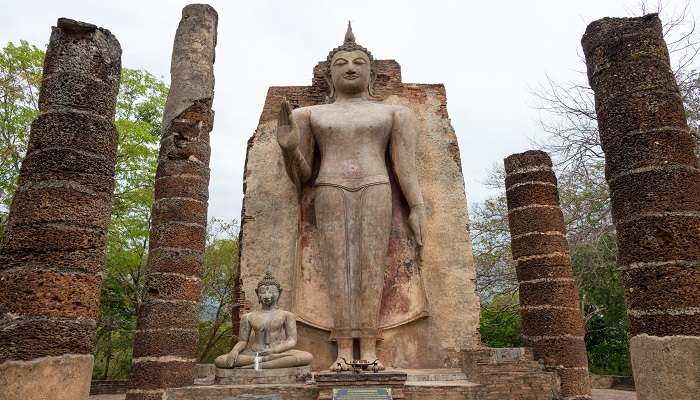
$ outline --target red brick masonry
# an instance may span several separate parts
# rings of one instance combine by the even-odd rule
[[[606,179],[610,189],[613,222],[616,226],[618,250],[631,336],[631,361],[640,400],[676,398],[696,399],[700,373],[700,171],[695,151],[696,143],[688,129],[683,102],[670,63],[661,22],[655,13],[638,18],[606,18],[595,21],[588,26],[582,40],[589,82],[594,92],[600,139],[605,156]]]
[[[512,155],[505,159],[506,181],[506,193],[513,255],[519,284],[520,306],[523,322],[522,332],[524,345],[533,348],[536,358],[542,360],[546,366],[556,369],[561,379],[561,396],[565,399],[590,399],[591,391],[584,338],[584,331],[577,289],[573,275],[563,217],[560,209],[557,182],[549,155],[541,151],[529,151]]]
[[[186,386],[193,384],[198,335],[198,303],[200,294],[202,266],[206,235],[210,145],[209,134],[213,125],[214,114],[211,108],[213,97],[213,67],[217,20],[216,10],[206,5],[189,5],[184,8],[173,51],[172,82],[165,113],[156,181],[149,246],[149,254],[143,302],[139,312],[133,354],[133,360],[127,395],[128,400],[144,400],[161,399],[166,388]],[[188,105],[182,112],[179,107],[184,103]],[[173,120],[167,117],[174,113]]]
[[[11,205],[6,235],[0,251],[0,361],[25,360],[68,354],[93,354],[96,322],[107,232],[110,221],[117,143],[117,132],[113,123],[121,69],[121,49],[117,40],[108,30],[89,24],[61,18],[53,28],[44,63],[43,80],[39,98],[39,116],[33,121],[26,155],[22,163],[16,192]]]
[[[655,13],[641,18],[606,18],[590,23],[582,40],[587,63],[589,81],[594,91],[601,143],[606,156],[606,178],[610,187],[613,217],[618,235],[619,258],[622,268],[631,335],[670,336],[679,335],[700,336],[700,195],[700,171],[694,150],[695,142],[689,132],[680,93],[671,70],[668,51],[663,38],[661,22]]]

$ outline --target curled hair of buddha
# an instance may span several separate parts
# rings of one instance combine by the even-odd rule
[[[263,278],[259,281],[255,290],[256,294],[262,286],[276,286],[278,290],[281,294],[282,288],[280,283],[275,279],[270,270],[268,270]]]
[[[335,89],[331,77],[331,62],[334,56],[339,52],[344,51],[349,52],[359,50],[366,54],[370,62],[370,82],[368,88],[369,95],[374,97],[373,85],[375,77],[374,63],[374,59],[370,51],[364,47],[356,43],[356,40],[352,30],[351,22],[349,20],[343,44],[340,46],[336,47],[330,51],[327,57],[324,74],[330,88],[330,92],[327,101],[332,102],[335,97]]]
[[[360,50],[367,54],[370,62],[373,63],[374,59],[370,51],[364,47],[360,45],[355,42],[355,37],[353,33],[350,20],[348,21],[348,25],[346,33],[344,39],[344,43],[330,51],[327,57],[327,61],[329,64],[329,66],[332,59],[335,54],[341,51],[351,51]]]

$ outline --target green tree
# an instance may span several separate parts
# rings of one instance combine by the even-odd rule
[[[495,298],[505,295],[511,295],[517,291],[517,279],[511,253],[510,231],[509,230],[506,199],[503,185],[505,174],[503,168],[493,166],[489,173],[489,177],[485,183],[490,189],[495,190],[498,194],[473,206],[470,215],[470,231],[473,247],[473,252],[477,274],[477,284],[482,304],[488,304]]]
[[[631,368],[629,354],[629,343],[626,320],[626,312],[620,271],[617,264],[617,252],[615,234],[611,232],[597,237],[596,241],[580,242],[572,249],[572,264],[582,298],[586,327],[586,334],[585,338],[590,370],[595,373],[621,375],[631,375]]]
[[[214,358],[230,350],[232,340],[239,333],[234,330],[232,323],[233,314],[238,312],[237,296],[234,289],[239,276],[238,237],[239,224],[234,220],[229,222],[217,219],[211,219],[208,224],[208,235],[207,246],[205,254],[200,305],[199,342],[198,358],[199,362],[213,362]]]
[[[519,301],[517,293],[509,294],[507,293],[494,296],[482,303],[480,313],[480,332],[483,343],[490,347],[498,348],[505,347],[517,347],[522,345],[521,340],[521,316],[519,310]]]
[[[160,126],[168,88],[161,80],[146,71],[123,68],[120,83],[115,121],[118,133],[118,146],[115,180],[115,191],[113,201],[112,219],[108,236],[106,264],[101,294],[101,311],[97,326],[97,340],[93,376],[99,379],[127,377],[129,371],[137,312],[143,291],[148,241],[160,136]]]
[[[38,114],[38,97],[41,81],[44,56],[43,51],[25,41],[20,41],[19,45],[9,42],[0,52],[0,238],[2,238],[8,210],[16,187],[16,182],[22,160],[26,152],[31,123]]]

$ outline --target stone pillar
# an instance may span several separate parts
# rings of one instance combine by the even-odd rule
[[[39,97],[39,117],[32,123],[27,152],[21,166],[17,189],[12,202],[5,239],[0,250],[0,399],[87,399],[92,371],[96,323],[99,308],[100,288],[107,232],[110,220],[117,142],[117,133],[113,123],[121,69],[121,49],[117,40],[108,30],[89,24],[61,18],[52,30],[44,64],[43,79]]]
[[[161,146],[157,171],[144,296],[138,315],[131,374],[127,394],[129,400],[161,400],[166,388],[192,385],[194,378],[194,370],[198,336],[198,305],[203,257],[205,247],[210,153],[209,138],[214,116],[212,109],[214,82],[213,68],[218,16],[215,10],[207,5],[196,4],[184,7],[175,38],[171,63],[171,85],[163,118]]]
[[[511,155],[505,159],[506,183],[506,193],[513,255],[519,285],[520,307],[522,318],[522,334],[524,345],[533,349],[536,358],[542,360],[546,366],[555,369],[561,377],[561,398],[566,399],[590,399],[591,392],[584,336],[584,327],[581,314],[578,292],[573,275],[563,216],[560,209],[557,182],[549,155],[541,151],[528,151],[524,153]]]
[[[595,102],[602,148],[605,154],[606,178],[610,188],[613,220],[615,224],[631,337],[631,359],[639,399],[696,399],[700,389],[700,171],[694,151],[695,143],[689,132],[681,97],[670,66],[668,50],[663,38],[661,22],[655,13],[639,18],[604,18],[589,24],[582,39],[590,84],[595,93]]]

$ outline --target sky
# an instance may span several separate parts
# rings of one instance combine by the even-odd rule
[[[484,185],[489,169],[511,154],[531,149],[535,141],[547,138],[540,124],[542,116],[533,92],[544,84],[548,76],[555,80],[585,82],[585,71],[580,48],[580,39],[588,23],[606,16],[631,16],[639,3],[631,0],[429,1],[346,1],[313,0],[306,1],[208,1],[219,14],[215,70],[216,82],[214,107],[216,114],[211,140],[210,218],[239,219],[242,200],[242,178],[247,140],[255,130],[269,86],[310,85],[314,65],[325,58],[329,51],[342,43],[347,21],[351,20],[358,43],[368,48],[377,59],[395,59],[401,64],[403,83],[444,83],[447,91],[448,111],[459,140],[467,198],[471,205],[494,193]],[[48,44],[51,28],[61,16],[92,23],[109,29],[121,43],[123,67],[145,69],[169,82],[169,66],[174,35],[186,1],[77,1],[0,0],[0,46],[23,39],[42,48]],[[665,1],[667,11],[682,6],[686,0]],[[690,12],[699,20],[700,5]]]

